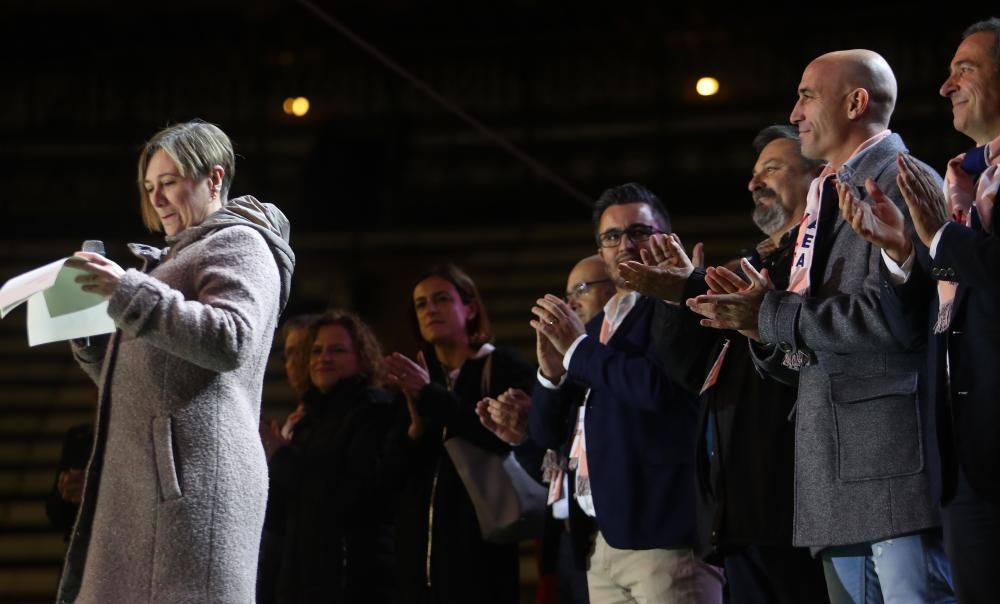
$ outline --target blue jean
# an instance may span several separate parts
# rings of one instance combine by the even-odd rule
[[[821,552],[831,604],[900,604],[923,603],[954,603],[950,569],[944,553],[940,531],[930,531],[867,544],[827,548]]]

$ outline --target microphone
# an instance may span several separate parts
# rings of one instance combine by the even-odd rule
[[[89,239],[82,242],[81,251],[89,252],[98,254],[102,256],[106,256],[106,250],[103,241],[99,240]]]
[[[82,242],[81,251],[89,252],[101,255],[106,257],[106,250],[102,240],[89,239]],[[90,336],[84,338],[84,346],[91,346]]]

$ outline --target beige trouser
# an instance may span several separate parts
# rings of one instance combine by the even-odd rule
[[[722,604],[723,570],[703,562],[690,548],[676,549],[629,550],[616,549],[608,544],[598,531],[589,561],[587,580],[591,604]]]

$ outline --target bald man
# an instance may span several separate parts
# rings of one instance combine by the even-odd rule
[[[570,495],[569,481],[561,474],[563,482],[560,488],[561,497],[552,506],[541,545],[541,573],[555,575],[555,601],[559,604],[586,604],[589,600],[586,575],[590,544],[589,535],[594,529],[593,520],[588,517]],[[565,298],[567,303],[584,324],[604,310],[605,304],[614,296],[616,289],[603,260],[598,254],[581,259],[568,274]],[[568,456],[571,443],[568,439],[558,453],[564,461]],[[571,427],[576,421],[576,409],[565,418]],[[569,531],[571,523],[584,526],[586,530]],[[540,582],[541,589],[545,582]]]
[[[799,383],[795,412],[794,545],[810,547],[822,557],[831,602],[952,602],[950,574],[943,552],[936,504],[931,494],[938,473],[930,407],[917,393],[921,354],[902,351],[879,308],[881,250],[859,237],[840,216],[837,186],[870,204],[866,181],[873,180],[897,207],[905,208],[896,181],[896,154],[907,151],[900,137],[887,129],[898,91],[892,70],[881,56],[865,49],[828,53],[812,61],[804,70],[790,121],[798,127],[804,156],[825,161],[828,165],[810,186],[805,217],[800,224],[787,291],[776,291],[749,266],[745,267],[753,282],[749,290],[735,291],[736,276],[723,269],[708,269],[707,277],[721,293],[692,298],[687,305],[706,317],[707,326],[742,330],[756,341],[752,350],[757,366],[781,380]],[[940,177],[926,167],[940,188]]]
[[[580,260],[574,267],[567,278],[566,301],[581,320],[585,323],[602,311],[605,304],[614,295],[616,290],[615,285],[609,275],[603,259],[598,255],[593,255]]]

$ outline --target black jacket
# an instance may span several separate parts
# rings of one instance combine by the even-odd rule
[[[677,309],[661,304],[652,325],[654,335],[665,349],[663,357],[669,360],[668,370],[673,378],[697,395],[725,342],[729,344],[716,384],[703,393],[696,451],[696,464],[701,510],[700,527],[706,539],[718,552],[724,554],[727,548],[748,545],[792,546],[794,424],[789,420],[796,398],[796,389],[761,375],[755,368],[751,358],[748,339],[736,332],[703,328],[698,323],[700,318],[683,304]],[[756,253],[749,259],[758,268],[766,268],[779,290],[787,286],[795,234],[793,229],[782,240],[777,249],[763,259]],[[708,292],[704,270],[696,269],[688,280],[684,294],[684,300]],[[707,442],[707,432],[711,421],[712,443]]]
[[[60,459],[52,489],[46,499],[46,513],[53,526],[63,532],[66,541],[68,541],[78,513],[79,504],[70,502],[62,498],[58,490],[58,477],[61,472],[71,470],[84,470],[90,457],[94,439],[94,428],[92,423],[77,424],[68,429],[64,437]]]
[[[430,365],[432,382],[421,391],[416,404],[426,426],[419,441],[411,441],[406,434],[407,418],[398,430],[392,454],[401,492],[398,497],[397,530],[398,601],[402,603],[417,602],[452,603],[515,604],[519,598],[517,544],[493,544],[482,541],[474,508],[455,469],[442,444],[442,434],[445,426],[449,437],[460,436],[484,449],[506,454],[511,448],[481,426],[474,405],[482,398],[484,358],[466,360],[451,391],[447,390],[443,371],[431,351],[424,354]],[[534,378],[533,368],[511,352],[498,347],[492,354],[489,394],[494,397],[512,386],[528,392]],[[528,469],[534,461],[521,463]]]
[[[283,510],[284,519],[276,594],[276,602],[391,602],[392,550],[392,511],[385,483],[381,456],[400,407],[392,404],[386,392],[368,387],[358,378],[339,381],[325,394],[312,390],[304,396],[306,412],[297,425],[290,445],[277,451],[271,459],[269,505]]]
[[[959,465],[977,495],[995,504],[1000,504],[1000,409],[996,396],[1000,389],[1000,331],[997,311],[1000,307],[1000,230],[1000,211],[994,210],[992,234],[951,223],[943,231],[933,260],[922,244],[916,243],[918,259],[906,284],[893,286],[885,274],[882,284],[882,309],[896,338],[908,349],[927,347],[928,364],[920,387],[936,405],[934,437],[939,441],[942,484],[935,486],[944,504],[953,497]],[[934,332],[938,311],[937,281],[943,279],[958,282],[948,327],[941,333]],[[939,463],[936,458],[926,463]]]

